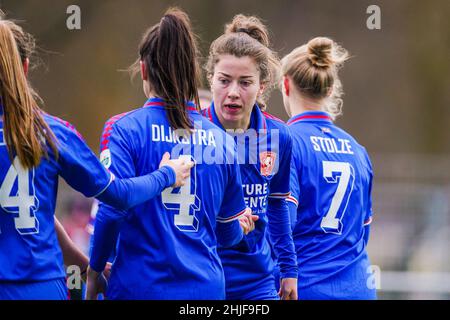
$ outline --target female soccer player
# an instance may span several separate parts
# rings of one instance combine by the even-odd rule
[[[96,218],[90,266],[88,273],[87,299],[95,299],[95,282],[116,243],[117,236],[120,228],[120,235],[108,285],[107,296],[110,299],[222,299],[226,296],[223,269],[217,251],[217,243],[228,246],[239,242],[243,235],[239,222],[243,223],[246,232],[254,228],[254,218],[243,216],[248,213],[243,197],[240,174],[235,164],[235,145],[231,138],[200,114],[191,100],[198,100],[198,87],[199,71],[196,46],[188,17],[185,13],[177,9],[169,9],[159,22],[146,32],[140,44],[138,65],[142,75],[144,92],[148,99],[142,108],[114,117],[106,124],[102,141],[102,153],[110,158],[105,162],[117,177],[131,177],[155,170],[156,160],[165,152],[178,153],[181,158],[193,158],[196,163],[190,179],[180,189],[167,189],[161,195],[146,203],[131,210],[127,220],[122,218],[123,213],[101,203]]]
[[[68,123],[44,113],[38,106],[36,100],[37,96],[28,83],[26,77],[29,65],[29,59],[34,43],[33,38],[13,22],[0,18],[0,248],[0,299],[67,299],[67,291],[61,251],[55,231],[54,213],[58,181],[58,176],[62,176],[72,187],[88,197],[94,196],[121,209],[125,209],[148,200],[170,185],[182,185],[184,179],[190,172],[191,164],[184,165],[175,161],[168,161],[168,154],[162,161],[162,168],[147,176],[123,180],[117,179],[103,167],[72,126]],[[68,255],[67,260],[80,260],[73,255]],[[62,230],[58,224],[58,230]]]
[[[289,178],[292,140],[285,124],[281,121],[265,112],[264,100],[274,82],[279,63],[274,53],[268,48],[269,42],[266,27],[255,17],[237,15],[225,28],[225,33],[211,44],[209,57],[206,67],[213,96],[213,104],[202,113],[214,123],[232,134],[238,143],[239,165],[243,182],[242,187],[247,205],[260,217],[253,232],[232,248],[218,248],[224,266],[226,281],[227,299],[251,300],[278,299],[273,272],[274,266],[269,239],[266,235],[268,231],[281,268],[281,286],[279,294],[282,299],[297,299],[297,268],[295,260],[295,252],[289,222],[289,216],[286,198],[289,194]]]
[[[282,91],[286,111],[291,117],[288,123],[293,137],[293,155],[291,173],[291,194],[289,203],[293,224],[293,232],[299,269],[298,288],[299,299],[376,299],[376,291],[369,287],[368,276],[369,259],[366,250],[372,212],[371,203],[372,167],[366,150],[351,136],[332,122],[341,113],[342,103],[342,88],[337,71],[348,57],[347,51],[328,38],[318,37],[295,49],[282,60]]]

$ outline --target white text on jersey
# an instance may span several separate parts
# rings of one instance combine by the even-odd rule
[[[354,153],[351,148],[352,147],[350,141],[346,139],[337,139],[331,138],[327,138],[315,136],[310,136],[310,140],[315,151],[342,154],[349,154],[353,155]]]
[[[216,146],[215,138],[213,132],[209,130],[198,129],[194,129],[193,133],[191,134],[189,138],[183,135],[184,130],[176,130],[174,131],[171,127],[167,127],[163,125],[152,124],[152,141],[157,142],[165,142],[177,144],[191,144],[195,145]]]

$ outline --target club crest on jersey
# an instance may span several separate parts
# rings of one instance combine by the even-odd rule
[[[263,176],[270,176],[273,172],[273,170],[275,166],[276,157],[276,153],[271,151],[264,151],[259,154],[260,158],[260,171]]]
[[[104,165],[105,169],[106,167],[108,170],[111,165],[111,154],[110,149],[104,149],[100,154],[100,162]]]

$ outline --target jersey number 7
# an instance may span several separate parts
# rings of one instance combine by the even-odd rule
[[[348,162],[344,162],[322,161],[323,169],[323,178],[330,184],[337,184],[337,188],[334,194],[329,208],[326,214],[321,221],[321,228],[326,233],[342,234],[342,230],[343,226],[342,222],[348,203],[351,194],[353,190],[355,177],[354,169]]]

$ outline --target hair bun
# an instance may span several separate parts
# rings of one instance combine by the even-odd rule
[[[237,14],[233,19],[231,23],[225,26],[225,34],[242,32],[247,34],[268,48],[270,44],[267,27],[256,17],[254,16],[246,16],[242,14]]]
[[[308,54],[308,58],[312,65],[319,68],[327,68],[331,67],[334,62],[332,57],[333,43],[331,39],[323,37],[318,37],[309,41],[307,45]]]
[[[249,34],[250,32],[250,30],[249,29],[240,27],[241,28],[237,28],[235,32],[241,32]]]

